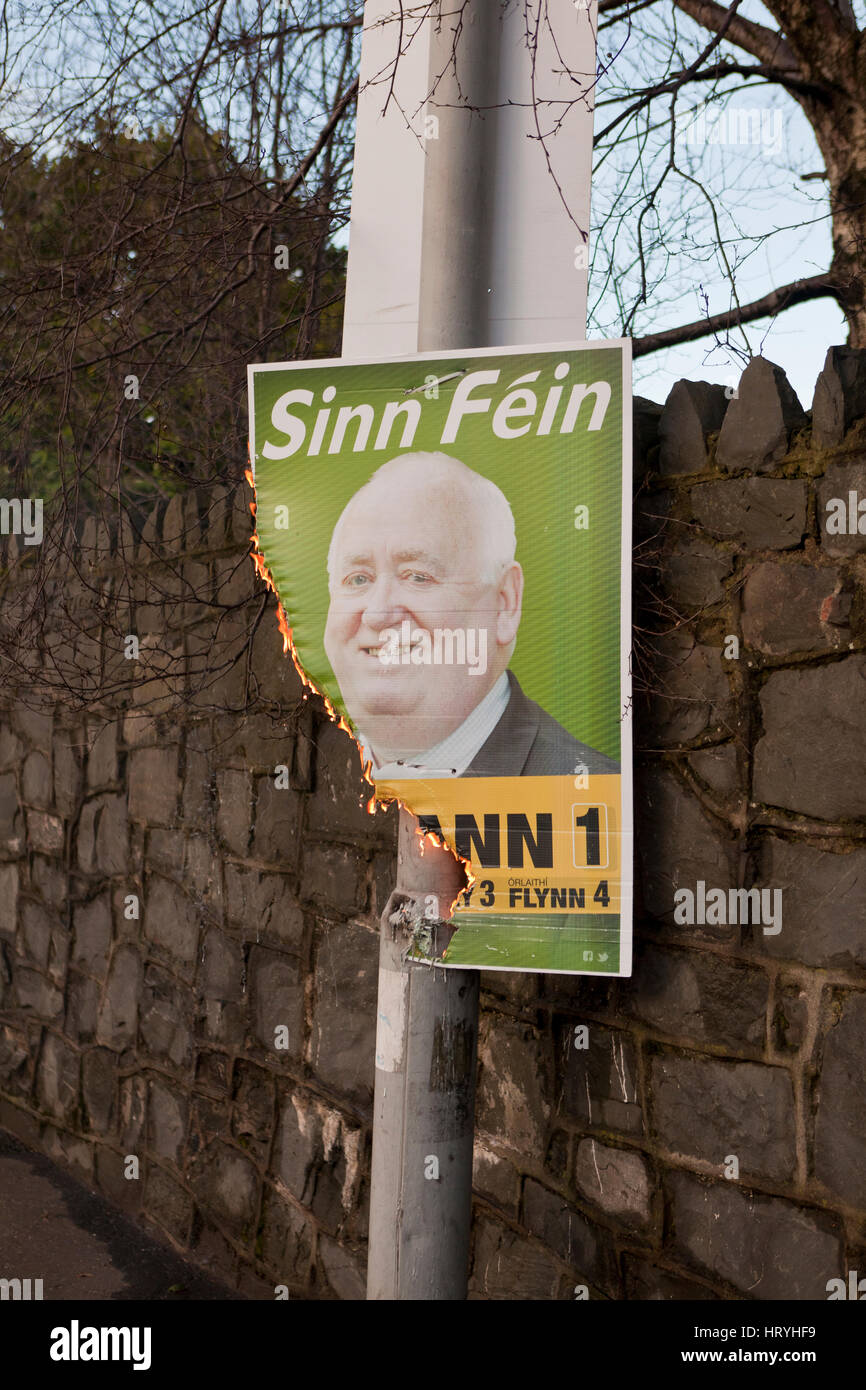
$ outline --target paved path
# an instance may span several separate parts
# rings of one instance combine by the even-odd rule
[[[212,1280],[146,1233],[129,1218],[45,1157],[30,1151],[0,1128],[0,1278],[42,1279],[44,1300],[241,1300],[243,1296]]]

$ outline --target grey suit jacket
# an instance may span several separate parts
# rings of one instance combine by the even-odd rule
[[[574,774],[586,769],[589,774],[620,773],[620,764],[580,742],[535,702],[526,696],[513,673],[509,669],[510,699],[504,713],[490,736],[462,775],[467,776],[504,776]]]

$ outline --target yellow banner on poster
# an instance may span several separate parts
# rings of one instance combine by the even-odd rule
[[[473,882],[457,904],[461,912],[494,912],[498,914],[557,913],[620,914],[621,842],[619,815],[621,780],[619,774],[574,777],[470,778],[379,782],[376,793],[409,802],[426,830],[447,840],[470,865]]]

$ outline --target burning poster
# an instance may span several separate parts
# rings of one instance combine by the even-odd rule
[[[352,730],[378,801],[398,799],[468,862],[471,883],[454,910],[457,929],[443,960],[452,966],[624,975],[630,973],[632,795],[630,701],[630,361],[626,342],[482,350],[366,362],[334,360],[249,367],[250,453],[255,482],[258,543],[291,627],[296,661]]]

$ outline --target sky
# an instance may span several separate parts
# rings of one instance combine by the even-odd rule
[[[688,87],[678,99],[677,162],[709,191],[710,199],[689,186],[684,207],[682,182],[661,203],[667,252],[659,256],[648,305],[635,319],[635,336],[688,322],[731,307],[729,282],[715,247],[709,201],[718,220],[729,262],[735,266],[739,302],[745,304],[788,282],[827,270],[832,253],[825,181],[801,176],[820,172],[824,165],[810,126],[796,102],[774,85],[733,79],[734,90],[723,106],[705,104],[705,88]],[[815,383],[830,345],[846,343],[848,329],[836,301],[824,298],[744,327],[737,338],[783,368],[806,410],[811,407]],[[622,173],[630,167],[633,152],[626,142],[622,159],[608,160],[594,173],[592,195],[595,250],[591,263],[589,336],[612,331],[621,317],[619,299],[604,275],[605,264],[615,266],[620,298],[635,287],[628,222],[611,250],[598,226],[622,189]],[[679,378],[735,384],[745,364],[737,354],[707,338],[635,359],[634,393],[662,402]],[[614,78],[639,85],[641,73],[658,75],[657,59],[669,35],[660,30],[656,46],[631,43],[617,53],[609,78],[601,78],[597,95],[602,103]],[[745,0],[738,13],[775,29],[779,27],[758,0]],[[687,59],[707,41],[707,32],[684,24],[682,31]],[[649,185],[668,152],[668,130],[661,131],[649,166]],[[604,63],[610,44],[609,36],[599,32],[599,60]],[[866,27],[866,4],[855,0],[858,23]],[[598,106],[596,130],[612,113]],[[731,47],[741,61],[753,61]],[[637,203],[630,224],[637,223]]]

